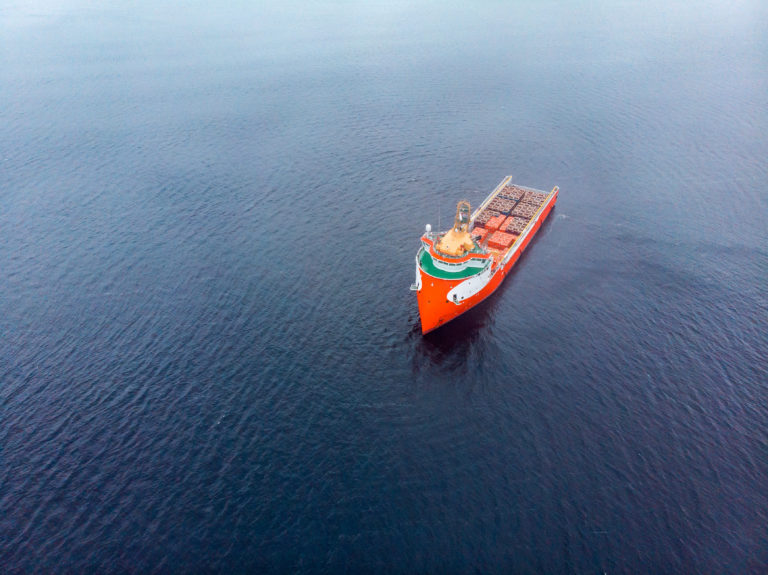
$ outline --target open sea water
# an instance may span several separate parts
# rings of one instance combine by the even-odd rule
[[[112,3],[0,0],[0,572],[551,573],[767,573],[768,558],[768,5],[763,1],[495,2],[150,2]],[[508,173],[521,185],[561,190],[558,206],[504,285],[486,303],[430,336],[421,337],[414,293],[414,258],[425,223],[446,227],[460,198],[476,204]]]

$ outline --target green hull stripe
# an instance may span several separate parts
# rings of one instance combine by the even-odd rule
[[[482,267],[469,267],[453,272],[448,272],[436,267],[430,255],[426,250],[422,249],[419,259],[419,264],[422,270],[429,275],[437,278],[450,280],[467,278],[478,274],[482,272],[484,268]]]

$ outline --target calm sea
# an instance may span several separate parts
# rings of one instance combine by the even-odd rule
[[[0,0],[0,572],[538,573],[766,573],[768,561],[768,7],[762,1],[412,2],[147,2],[113,3]],[[508,173],[521,185],[562,190],[556,209],[501,290],[478,308],[428,337],[421,337],[413,292],[414,258],[425,223],[446,226],[459,198],[477,204]]]

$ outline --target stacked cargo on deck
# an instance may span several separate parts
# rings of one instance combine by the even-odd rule
[[[508,214],[511,209],[513,209],[516,202],[514,200],[506,198],[497,197],[489,203],[488,208],[499,212],[504,214]]]
[[[516,238],[516,236],[500,231],[494,231],[490,237],[488,241],[488,245],[493,248],[501,250],[505,250],[510,247]]]
[[[488,234],[488,230],[482,227],[475,227],[471,232],[472,237],[478,244],[482,244]]]
[[[525,218],[530,219],[534,214],[537,208],[530,204],[521,202],[512,210],[511,215]]]
[[[531,204],[537,207],[540,207],[547,197],[546,193],[529,190],[525,194],[521,199],[521,203]]]
[[[498,230],[506,219],[506,216],[503,214],[499,214],[494,216],[486,223],[484,227],[489,231],[494,231]]]
[[[517,186],[511,185],[507,185],[500,191],[497,197],[505,198],[517,201],[527,193],[521,188]]]
[[[489,249],[504,251],[509,248],[523,231],[546,199],[547,194],[542,192],[523,188],[513,185],[506,185],[498,193],[476,217],[472,234],[479,245],[486,241]]]
[[[491,218],[499,215],[500,213],[494,210],[486,209],[475,219],[475,225],[484,226]]]
[[[528,220],[524,218],[513,216],[509,216],[505,221],[503,228],[502,228],[505,232],[519,235],[525,228],[528,222]]]

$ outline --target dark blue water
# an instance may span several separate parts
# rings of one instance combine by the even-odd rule
[[[0,3],[0,572],[230,572],[765,573],[768,568],[768,15],[765,2],[617,2],[357,3],[131,3],[125,7],[13,0]],[[423,224],[446,222],[461,197],[477,203],[509,172],[520,185],[562,188],[557,208],[502,289],[474,311],[426,338],[419,334],[416,297],[408,290]]]

